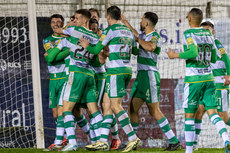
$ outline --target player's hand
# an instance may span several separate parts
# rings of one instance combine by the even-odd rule
[[[227,75],[225,76],[221,79],[225,79],[224,86],[229,85],[230,85],[230,75]]]
[[[86,40],[82,37],[80,40],[80,45],[84,48],[86,49],[89,45],[89,40]]]
[[[63,34],[63,29],[61,28],[56,28],[58,29],[54,29],[54,32],[59,34]]]
[[[104,55],[107,57],[109,57],[109,47],[106,45],[103,50]]]
[[[47,53],[48,52],[44,53],[44,57],[45,57],[49,54]]]
[[[176,58],[175,57],[175,52],[170,48],[169,47],[169,52],[165,52],[167,53],[169,58],[172,59]]]
[[[123,15],[125,14],[121,14],[121,22],[125,24],[126,20],[127,21],[125,16]]]

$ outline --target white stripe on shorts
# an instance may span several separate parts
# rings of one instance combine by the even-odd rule
[[[158,102],[158,99],[157,94],[158,96],[157,91],[156,83],[155,72],[153,71],[148,71],[149,83],[150,87],[151,97],[152,103],[154,103]]]
[[[63,100],[68,101],[69,101],[70,94],[73,82],[74,74],[74,72],[70,72],[70,74],[68,78],[67,84],[64,92],[64,96]]]
[[[222,106],[222,110],[223,112],[228,110],[228,97],[227,93],[228,93],[226,89],[225,90],[221,90]]]
[[[189,83],[186,83],[184,87],[184,97],[183,108],[188,108],[188,103],[189,89]]]
[[[58,105],[61,106],[63,106],[63,102],[64,96],[65,88],[67,84],[67,82],[65,82],[62,88],[61,95],[60,96]]]
[[[110,78],[110,96],[113,97],[117,97],[117,75],[111,75]]]
[[[101,90],[100,92],[99,90],[100,94],[98,98],[98,107],[102,106],[100,104],[102,97],[103,93],[104,94],[105,80],[104,78],[102,81]]]

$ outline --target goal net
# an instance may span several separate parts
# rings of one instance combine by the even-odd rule
[[[36,145],[35,113],[32,75],[31,56],[29,29],[28,7],[27,0],[21,0],[17,1],[7,1],[1,2],[0,23],[0,148],[20,148],[35,147]]]

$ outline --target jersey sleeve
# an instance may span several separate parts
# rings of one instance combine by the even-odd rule
[[[215,45],[217,50],[217,55],[223,56],[223,54],[227,54],[225,49],[219,40],[216,39],[215,41]]]
[[[188,49],[192,46],[194,45],[197,46],[197,44],[194,40],[192,36],[192,33],[186,32],[185,31],[183,39],[183,43],[187,48]]]
[[[73,32],[75,28],[74,26],[68,26],[68,27],[63,29],[63,33],[67,35],[71,35]]]
[[[52,48],[51,44],[50,44],[49,40],[45,39],[43,41],[43,46],[45,50],[46,51],[47,51]]]
[[[71,44],[65,37],[63,40],[62,38],[58,44],[57,43],[57,48],[61,50],[63,49],[63,47],[71,48]]]
[[[103,33],[100,38],[100,43],[104,46],[105,46],[109,43],[112,38],[113,34],[113,31],[111,29],[107,29],[103,31]]]

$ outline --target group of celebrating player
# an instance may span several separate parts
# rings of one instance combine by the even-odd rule
[[[117,6],[111,6],[106,10],[106,15],[108,26],[105,30],[99,29],[99,22],[100,16],[98,10],[94,9],[79,9],[63,29],[64,19],[60,14],[55,14],[51,16],[51,24],[54,34],[43,40],[44,47],[46,51],[44,55],[47,62],[50,75],[49,94],[50,107],[53,111],[53,115],[57,122],[55,143],[46,150],[60,150],[65,151],[78,150],[75,134],[76,122],[89,137],[91,143],[84,148],[92,151],[109,149],[108,138],[111,129],[112,141],[110,147],[111,151],[119,149],[121,142],[118,135],[118,127],[117,120],[128,137],[128,142],[122,152],[128,152],[136,149],[141,145],[141,141],[136,134],[139,124],[138,111],[144,102],[147,104],[150,115],[156,119],[158,124],[169,141],[169,145],[165,150],[171,151],[180,148],[180,143],[171,129],[167,119],[161,111],[159,106],[160,84],[160,77],[157,66],[157,59],[161,49],[161,39],[155,28],[158,21],[158,15],[152,12],[145,12],[140,23],[142,33],[140,35],[126,19]],[[230,67],[230,62],[227,54],[220,42],[213,39],[214,29],[214,23],[207,21],[202,23],[203,15],[201,9],[193,8],[188,14],[188,21],[191,28],[185,31],[183,39],[184,53],[175,53],[172,49],[167,53],[170,59],[181,58],[186,59],[186,71],[184,92],[185,126],[186,153],[193,152],[194,147],[197,143],[198,137],[201,130],[201,119],[206,110],[211,120],[224,140],[226,153],[230,150],[230,144],[228,134],[224,123],[230,125],[230,121],[227,113],[229,88],[228,90]],[[122,99],[126,94],[126,88],[132,76],[132,69],[130,61],[131,54],[137,55],[137,76],[132,88],[131,95],[132,100],[129,105],[129,116],[122,106]],[[90,124],[82,112],[85,108],[90,119]],[[63,143],[63,139],[66,132],[68,144]],[[105,65],[107,57],[109,61],[106,70]],[[139,48],[137,48],[137,43],[139,43]]]

